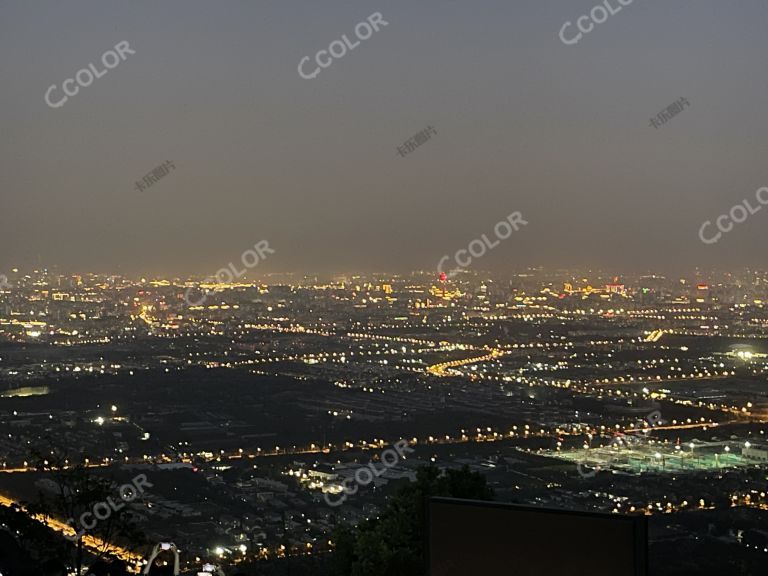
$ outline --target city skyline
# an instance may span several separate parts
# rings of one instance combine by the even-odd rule
[[[433,466],[447,474],[470,473],[493,489],[494,499],[566,510],[647,518],[653,534],[649,541],[654,575],[683,562],[676,548],[681,539],[697,542],[697,555],[708,563],[764,563],[760,518],[768,503],[762,489],[768,459],[766,381],[768,374],[768,271],[694,278],[651,276],[583,276],[578,272],[531,270],[508,282],[463,271],[442,280],[428,271],[404,276],[364,275],[325,281],[302,278],[261,282],[205,283],[198,279],[180,282],[93,275],[65,277],[42,273],[13,277],[0,290],[0,516],[34,498],[33,489],[56,495],[61,467],[105,479],[104,494],[65,516],[54,512],[49,531],[94,553],[108,540],[110,517],[127,508],[155,544],[154,549],[124,535],[108,556],[133,563],[154,562],[163,544],[176,549],[187,571],[204,558],[234,570],[246,564],[258,574],[266,564],[286,568],[315,555],[320,569],[339,523],[362,524]],[[669,530],[669,513],[686,528]],[[709,548],[715,542],[729,550],[720,556]],[[736,524],[744,533],[737,538],[727,531]]]

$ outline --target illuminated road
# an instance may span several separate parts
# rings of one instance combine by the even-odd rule
[[[669,430],[678,430],[702,428],[711,428],[733,424],[743,424],[745,421],[733,420],[732,421],[722,422],[697,423],[647,427],[641,428],[629,428],[624,430],[624,432],[639,432],[646,431]],[[752,420],[749,422],[764,422],[760,420]]]
[[[0,473],[8,473],[31,472],[40,471],[36,468],[31,466],[26,467],[6,468],[0,468]],[[90,468],[107,468],[111,466],[111,463],[89,463],[87,464],[83,464],[83,467]],[[63,468],[67,470],[67,467]]]
[[[460,375],[460,373],[451,369],[461,366],[489,361],[501,356],[505,353],[498,350],[492,350],[491,353],[483,356],[470,358],[462,360],[457,360],[436,364],[428,367],[426,370],[430,374],[441,377],[451,375]]]
[[[144,558],[125,549],[115,545],[109,545],[104,541],[97,537],[88,535],[84,535],[82,539],[84,547],[98,554],[106,554],[123,560],[131,564],[140,564]],[[68,525],[51,517],[45,518],[39,515],[28,514],[29,517],[44,524],[50,528],[65,535],[75,535],[74,529]],[[17,507],[20,511],[28,512],[19,503],[3,495],[0,495],[0,505],[8,507]]]

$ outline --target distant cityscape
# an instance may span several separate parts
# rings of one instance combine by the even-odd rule
[[[756,576],[765,574],[768,557],[768,270],[765,263],[768,174],[762,146],[768,131],[766,72],[768,2],[590,0],[531,2],[4,2],[0,14],[0,75],[3,79],[0,294],[0,576]]]
[[[376,274],[317,277],[273,273],[229,283],[172,278],[131,278],[115,275],[63,275],[44,270],[9,270],[0,293],[0,503],[73,539],[84,521],[39,513],[29,504],[40,494],[62,494],[51,478],[52,463],[39,458],[64,444],[71,453],[62,467],[75,465],[134,484],[126,510],[149,542],[175,542],[186,570],[206,560],[232,568],[334,554],[333,530],[376,516],[398,487],[412,483],[425,465],[481,473],[498,500],[554,508],[649,516],[653,574],[685,570],[686,562],[738,558],[741,565],[760,566],[768,556],[768,534],[765,530],[768,402],[768,272],[700,273],[684,277],[533,268],[503,276],[459,269],[452,277],[426,270],[405,275]],[[143,567],[152,547],[119,540],[108,547],[108,555]],[[96,534],[82,540],[91,552],[105,547]]]

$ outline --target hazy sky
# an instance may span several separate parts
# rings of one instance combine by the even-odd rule
[[[768,3],[764,0],[635,0],[570,46],[557,37],[563,24],[589,12],[597,0],[334,1],[134,0],[0,0],[0,188],[2,195],[0,269],[41,265],[74,271],[213,272],[264,238],[275,251],[262,266],[263,271],[401,270],[434,268],[443,255],[452,255],[516,210],[530,223],[474,264],[479,269],[504,269],[531,264],[594,264],[627,269],[765,264],[768,206],[710,246],[698,240],[701,223],[724,213],[768,182],[768,34]],[[316,53],[344,34],[355,41],[355,26],[377,11],[389,24],[310,80],[301,79],[296,68],[305,55],[312,72]],[[62,82],[90,64],[103,71],[102,54],[124,40],[136,52],[56,109],[45,104],[46,89],[56,83],[53,101],[61,98]],[[398,156],[396,147],[430,125],[438,134],[405,157]],[[683,96],[691,105],[657,130],[649,119]],[[134,183],[168,159],[177,168],[143,192]]]

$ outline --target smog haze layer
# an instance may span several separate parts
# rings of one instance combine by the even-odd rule
[[[265,238],[276,251],[260,270],[317,272],[434,269],[442,256],[454,254],[517,210],[529,225],[486,254],[476,266],[493,272],[535,265],[599,266],[627,271],[733,267],[763,264],[768,210],[758,212],[710,245],[700,239],[701,225],[711,220],[706,238],[716,235],[715,220],[768,184],[765,166],[768,80],[765,71],[767,5],[759,0],[725,3],[716,0],[634,1],[583,34],[575,24],[596,2],[482,0],[469,3],[343,1],[217,4],[196,0],[157,3],[109,1],[6,3],[0,9],[0,66],[3,78],[0,188],[2,192],[0,269],[46,267],[66,272],[89,271],[141,274],[211,273]],[[688,102],[679,114],[655,128],[650,121],[681,98]],[[174,168],[142,191],[142,177],[169,161]],[[363,40],[356,25],[379,13],[379,25]],[[403,155],[404,142],[429,128],[429,139]],[[114,68],[104,55],[121,42],[129,45]],[[63,84],[93,63],[97,78],[82,75],[64,91]],[[353,48],[335,46],[331,57],[328,46],[344,37]]]

